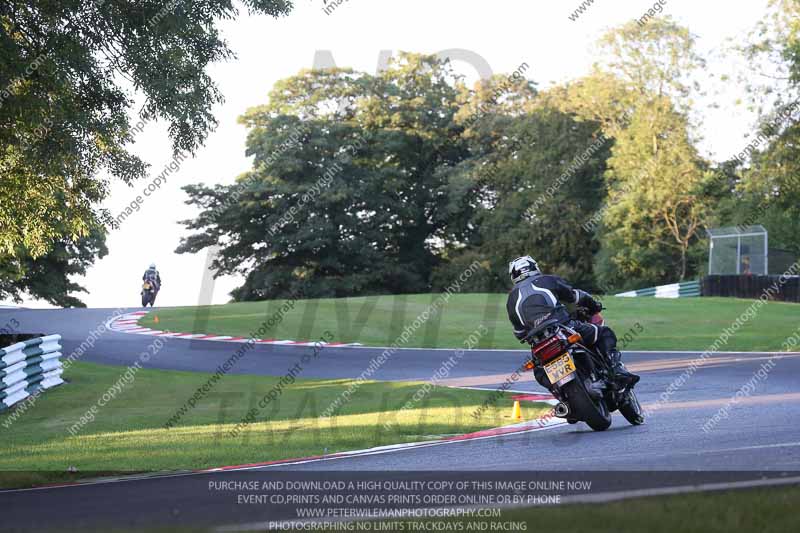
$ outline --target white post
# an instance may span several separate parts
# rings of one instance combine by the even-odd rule
[[[713,235],[710,239],[709,261],[708,268],[708,275],[712,275],[712,260],[713,256],[714,240]]]
[[[739,275],[740,274],[741,260],[741,235],[740,235],[738,236],[737,237],[737,253],[736,270],[736,274]]]

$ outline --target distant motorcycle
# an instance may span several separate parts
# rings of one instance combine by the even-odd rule
[[[152,307],[154,304],[156,296],[158,289],[155,281],[149,279],[144,281],[142,287],[141,296],[142,306],[145,307],[149,304]]]
[[[559,401],[554,410],[555,417],[566,418],[569,423],[584,422],[596,431],[604,431],[612,425],[611,413],[617,409],[633,426],[644,423],[643,411],[632,387],[619,388],[612,379],[613,372],[605,357],[593,349],[584,346],[580,335],[557,318],[548,318],[536,327],[525,340],[531,345],[531,357],[526,364],[527,369],[536,371],[538,381],[550,391]],[[603,326],[604,321],[599,312],[591,317],[585,309],[579,307],[571,317]]]

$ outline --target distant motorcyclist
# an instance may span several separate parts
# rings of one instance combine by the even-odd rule
[[[581,335],[583,344],[588,347],[595,347],[609,362],[614,374],[613,378],[620,386],[631,386],[636,384],[640,378],[626,369],[621,360],[621,354],[617,349],[617,337],[609,327],[596,325],[571,318],[563,307],[560,317],[557,311],[559,304],[571,303],[586,309],[592,315],[602,310],[602,305],[586,292],[572,287],[560,277],[541,273],[535,260],[529,256],[523,256],[509,262],[509,273],[514,286],[508,295],[507,306],[508,316],[514,328],[514,334],[520,340],[526,339],[532,330],[549,318],[558,318]]]
[[[142,279],[144,281],[148,281],[154,284],[156,294],[160,290],[161,284],[161,280],[160,275],[156,267],[155,263],[151,263],[148,268],[144,273]]]

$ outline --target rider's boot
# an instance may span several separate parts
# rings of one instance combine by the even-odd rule
[[[609,351],[609,358],[613,372],[613,378],[615,382],[624,387],[633,387],[640,379],[641,377],[628,371],[622,362],[622,355],[616,348]]]

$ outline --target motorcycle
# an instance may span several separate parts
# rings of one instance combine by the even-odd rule
[[[554,409],[554,416],[564,418],[570,423],[584,422],[596,431],[604,431],[612,425],[611,413],[618,410],[631,425],[641,425],[644,421],[644,413],[632,387],[619,387],[614,381],[612,368],[604,356],[594,349],[584,346],[580,334],[566,325],[564,320],[555,317],[545,319],[532,330],[525,339],[531,346],[531,357],[525,364],[526,370],[533,370],[538,382],[549,390],[559,402]],[[586,309],[578,308],[571,317],[590,322],[598,326],[605,325],[600,312],[590,316]]]
[[[151,307],[155,304],[154,303],[157,292],[157,288],[155,282],[151,280],[146,280],[143,282],[141,294],[142,307],[146,307],[149,303]]]

